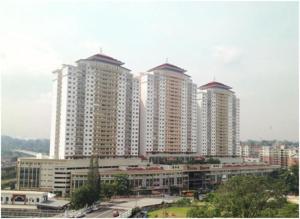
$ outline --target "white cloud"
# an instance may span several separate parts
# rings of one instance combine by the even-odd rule
[[[212,53],[213,57],[225,64],[229,64],[237,61],[241,58],[242,52],[242,51],[240,48],[232,46],[222,46],[218,45],[220,46],[216,46],[212,49]]]
[[[51,47],[48,43],[39,39],[25,34],[9,33],[0,35],[0,61],[1,71],[4,75],[7,74],[48,74],[59,66],[60,66],[62,62],[61,59],[55,51]]]

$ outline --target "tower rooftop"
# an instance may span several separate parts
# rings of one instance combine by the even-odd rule
[[[232,87],[226,85],[219,82],[213,81],[211,82],[210,82],[206,84],[199,87],[202,91],[203,90],[213,88],[218,88],[228,90],[232,89]]]
[[[121,66],[121,65],[125,64],[124,63],[116,59],[106,55],[102,54],[98,53],[100,54],[96,54],[85,59],[81,59],[77,61],[84,60],[95,61],[99,61],[108,63]]]
[[[157,66],[147,71],[150,72],[156,70],[168,70],[177,72],[181,73],[185,73],[187,71],[179,67],[168,63],[164,63],[164,64]]]

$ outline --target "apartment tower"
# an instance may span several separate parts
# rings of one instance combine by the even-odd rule
[[[197,100],[198,130],[198,153],[204,156],[208,155],[211,156],[236,156],[240,155],[239,124],[239,100],[229,86],[213,81],[198,88]]]
[[[76,66],[68,65],[64,65],[59,69],[54,71],[53,90],[54,97],[51,136],[50,156],[57,159],[72,158],[76,158],[94,155],[105,156],[138,156],[139,124],[139,80],[134,78],[129,69],[123,67],[123,62],[103,54],[97,54],[85,59],[81,59],[76,62]]]
[[[145,155],[148,153],[189,153],[196,152],[197,148],[197,111],[196,98],[197,88],[189,76],[185,74],[185,70],[169,63],[166,63],[151,69],[147,72],[140,75],[141,96],[140,111],[140,154]]]

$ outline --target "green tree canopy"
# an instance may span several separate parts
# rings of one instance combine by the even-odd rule
[[[119,174],[121,175],[117,175],[115,176],[116,190],[116,194],[119,195],[128,195],[132,193],[130,184],[129,177],[127,174]]]
[[[267,181],[265,177],[247,176],[236,176],[231,178],[225,183],[218,188],[215,192],[213,202],[215,207],[220,210],[222,217],[259,217],[262,211],[268,209],[279,208],[283,206],[286,200],[283,190],[283,185],[277,182],[272,184]]]
[[[95,194],[92,190],[88,185],[84,185],[77,189],[72,193],[71,200],[71,204],[72,208],[77,209],[83,208],[86,205],[90,205],[94,203],[95,199]]]
[[[114,195],[116,195],[116,183],[111,183],[113,184],[108,183],[105,183],[101,184],[101,193],[103,196],[104,197],[109,199]]]

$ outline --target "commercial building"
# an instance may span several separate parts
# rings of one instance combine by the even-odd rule
[[[151,69],[146,73],[142,73],[140,76],[141,91],[140,116],[140,154],[145,155],[148,153],[197,153],[197,130],[196,97],[197,88],[190,77],[186,74],[184,69],[168,63],[166,63]]]
[[[172,185],[176,187],[180,190],[197,189],[198,184],[205,187],[225,180],[232,176],[247,174],[263,175],[267,174],[280,167],[264,164],[247,164],[239,162],[235,163],[209,164],[183,164],[169,165],[153,164],[145,160],[138,158],[120,158],[108,159],[99,159],[99,172],[102,183],[111,183],[115,180],[115,176],[121,174],[127,174],[134,192],[140,194],[145,191],[156,193],[167,193]],[[25,158],[19,158],[17,164],[17,190],[32,190],[52,192],[62,196],[69,195],[75,189],[84,184],[87,180],[87,176],[89,169],[90,159],[69,159],[69,160]],[[235,162],[234,158],[232,161]]]
[[[236,156],[240,155],[240,150],[239,143],[240,145],[239,123],[239,100],[229,86],[213,81],[198,88],[197,104],[198,124],[198,148],[200,155],[221,156]]]
[[[139,116],[139,80],[135,79],[127,68],[123,67],[123,62],[103,54],[97,54],[88,58],[78,60],[76,66],[68,65],[63,65],[61,68],[54,71],[53,90],[54,97],[51,133],[51,139],[50,156],[55,159],[77,158],[94,155],[105,156],[138,156]]]

